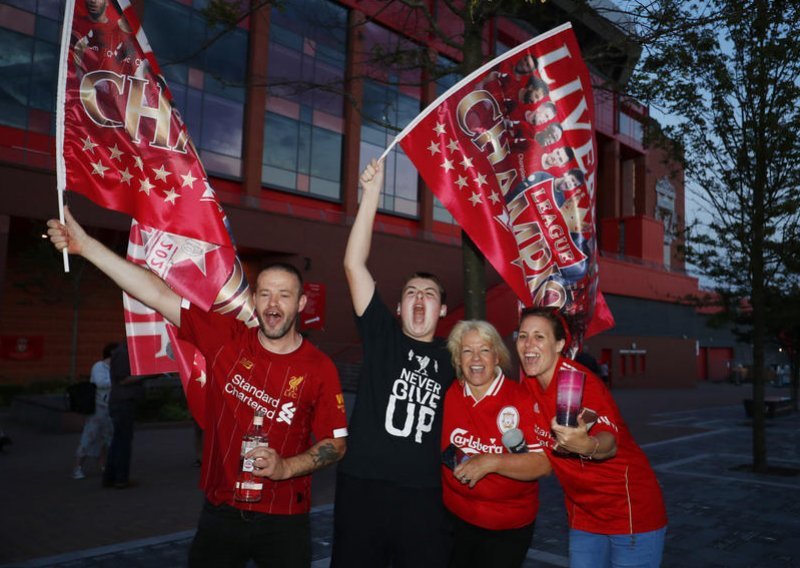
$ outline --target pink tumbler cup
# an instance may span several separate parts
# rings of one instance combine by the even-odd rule
[[[574,427],[578,427],[578,416],[581,406],[583,389],[585,378],[585,374],[580,371],[569,369],[560,369],[557,375],[557,397],[556,420],[558,424]]]

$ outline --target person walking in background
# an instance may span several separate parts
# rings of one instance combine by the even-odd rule
[[[533,414],[538,442],[545,447],[553,469],[563,489],[569,524],[569,560],[571,568],[613,568],[622,567],[657,568],[661,562],[666,531],[667,517],[661,489],[645,454],[634,441],[610,393],[599,378],[582,366],[561,356],[563,350],[570,342],[568,326],[555,309],[538,307],[522,310],[517,342],[517,352],[526,378],[522,381],[534,397]],[[556,422],[557,372],[562,369],[578,369],[585,373],[581,412],[577,427],[563,426]]]
[[[103,486],[124,489],[135,486],[129,477],[133,445],[135,414],[138,401],[144,398],[144,386],[142,382],[142,377],[131,375],[127,341],[123,341],[112,353],[110,363],[110,369],[111,389],[109,397],[109,412],[113,425],[113,433],[103,478]]]
[[[510,368],[510,355],[497,330],[486,321],[469,320],[459,322],[450,333],[448,345],[458,380],[446,392],[441,446],[443,450],[442,482],[444,503],[451,516],[453,540],[450,568],[518,568],[524,561],[532,539],[539,503],[537,478],[550,474],[551,466],[535,436],[532,413],[533,401],[526,389],[516,381],[505,378],[504,369]]]
[[[109,414],[109,396],[111,388],[110,363],[112,352],[117,347],[117,343],[109,343],[103,348],[102,359],[96,362],[92,367],[89,381],[96,386],[95,401],[95,412],[86,419],[76,453],[76,460],[72,475],[73,479],[79,480],[86,477],[84,469],[87,456],[95,458],[101,469],[104,471],[107,451],[112,438],[113,427],[111,418]]]

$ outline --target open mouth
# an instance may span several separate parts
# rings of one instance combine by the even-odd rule
[[[526,368],[538,364],[541,358],[541,354],[535,353],[524,353],[522,359],[523,364]]]
[[[276,310],[270,310],[264,312],[263,319],[265,324],[269,327],[274,327],[278,325],[281,321],[283,317],[282,313]]]

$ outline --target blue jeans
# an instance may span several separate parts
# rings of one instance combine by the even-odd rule
[[[666,527],[655,531],[631,534],[607,535],[586,532],[570,528],[569,547],[570,568],[659,568],[662,559]]]

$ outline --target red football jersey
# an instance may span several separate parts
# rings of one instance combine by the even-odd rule
[[[536,440],[533,430],[532,409],[533,401],[526,389],[518,383],[508,379],[501,373],[494,381],[482,399],[475,401],[466,382],[459,381],[452,384],[446,393],[442,437],[442,449],[452,443],[469,456],[484,453],[508,453],[502,442],[503,433],[515,427],[523,431],[530,451],[542,451]],[[450,469],[442,466],[443,496],[445,506],[458,517],[474,525],[493,530],[501,530],[522,527],[534,521],[538,509],[538,483],[518,481],[496,474],[490,474],[482,479],[471,489],[457,480]]]
[[[552,452],[556,441],[551,432],[551,423],[556,411],[557,387],[555,377],[544,390],[536,379],[525,379],[524,384],[533,395],[535,402],[533,409],[536,436],[539,443],[547,449],[553,469],[563,489],[570,528],[601,534],[628,534],[652,531],[664,527],[668,521],[660,486],[644,453],[634,441],[610,393],[601,380],[579,364],[560,357],[554,378],[561,367],[578,369],[586,373],[582,402],[582,406],[595,411],[598,417],[589,434],[610,431],[616,438],[617,454],[608,460],[594,460]]]
[[[298,514],[310,511],[311,475],[275,482],[265,478],[262,499],[255,503],[236,502],[233,498],[235,483],[238,471],[242,437],[250,424],[257,409],[266,410],[263,428],[271,446],[284,458],[302,453],[312,445],[312,434],[317,440],[347,436],[345,407],[337,370],[331,360],[308,341],[304,341],[296,351],[288,354],[274,354],[263,348],[258,339],[258,328],[248,328],[233,318],[210,313],[192,307],[181,312],[180,338],[195,344],[206,357],[209,373],[206,379],[206,422],[202,465],[201,486],[210,502],[217,504],[225,503],[239,508],[274,514]]]

